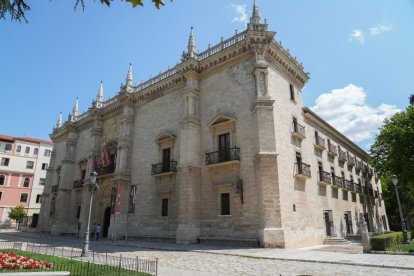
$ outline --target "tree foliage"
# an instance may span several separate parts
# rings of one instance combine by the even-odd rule
[[[399,218],[398,211],[398,206],[396,200],[395,190],[391,182],[391,176],[395,174],[398,178],[398,187],[404,213],[410,215],[411,218],[414,218],[414,105],[409,105],[405,111],[396,114],[389,119],[385,120],[380,132],[370,150],[372,158],[371,162],[374,167],[381,177],[383,192],[384,197],[388,214],[391,219],[395,218],[393,222],[398,222]]]
[[[27,3],[26,4],[27,0],[0,0],[0,19],[5,19],[9,16],[12,21],[22,21],[28,22],[25,16],[26,12],[30,11],[30,7]],[[131,3],[134,9],[137,5],[141,6],[145,5],[143,0],[119,0],[117,1],[127,2]],[[151,0],[154,6],[158,9],[165,4],[164,0]],[[85,7],[85,0],[75,0],[75,8],[81,6],[83,10]],[[98,0],[103,4],[109,6],[114,0]]]
[[[23,206],[18,206],[11,208],[11,209],[8,215],[10,219],[12,219],[16,220],[17,223],[18,221],[18,229],[19,227],[20,219],[25,217],[26,215],[26,213]]]

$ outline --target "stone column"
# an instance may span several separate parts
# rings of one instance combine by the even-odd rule
[[[267,77],[268,73],[267,65],[262,54],[256,54],[256,63],[253,72],[255,79],[255,90],[256,98],[252,106],[252,115],[254,123],[257,127],[256,138],[257,136],[257,151],[255,161],[255,170],[257,190],[259,194],[259,212],[260,216],[259,237],[261,246],[266,247],[285,247],[284,231],[282,227],[281,216],[277,161],[275,131],[273,106],[274,100],[268,95]]]
[[[198,106],[198,80],[195,72],[188,72],[185,76],[187,80],[187,86],[183,93],[183,99],[185,104],[183,121],[181,122],[180,139],[180,158],[178,167],[177,180],[178,210],[178,226],[176,230],[176,242],[179,244],[189,244],[198,242],[200,234],[200,208],[200,192],[201,170],[201,141],[199,113]]]
[[[52,234],[57,235],[70,232],[74,226],[73,225],[73,219],[71,222],[71,211],[69,207],[71,198],[71,193],[73,186],[74,177],[75,169],[75,155],[77,139],[77,134],[74,128],[70,128],[69,134],[66,143],[66,153],[65,157],[62,161],[61,169],[60,174],[60,180],[56,202],[56,206],[55,223],[52,227]]]

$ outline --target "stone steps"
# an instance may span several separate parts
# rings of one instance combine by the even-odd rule
[[[352,243],[348,240],[340,237],[326,237],[323,242],[324,245],[346,245]]]

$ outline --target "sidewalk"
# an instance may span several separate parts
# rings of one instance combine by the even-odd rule
[[[252,258],[288,261],[335,264],[371,267],[388,268],[410,270],[414,270],[414,256],[403,255],[370,254],[354,253],[363,251],[358,249],[358,245],[353,244],[345,246],[321,246],[307,248],[295,249],[248,248],[233,246],[221,246],[200,244],[188,245],[180,245],[168,243],[136,241],[116,241],[101,240],[92,242],[92,248],[98,252],[108,250],[111,246],[120,247],[124,247],[127,252],[134,248],[139,249],[149,249],[163,251],[169,251],[192,252]],[[69,237],[42,235],[26,232],[8,231],[6,232],[0,232],[0,239],[4,239],[8,235],[7,241],[17,237],[33,239],[33,242],[44,243],[52,242],[55,243],[69,244],[73,247],[81,247],[84,240]],[[330,250],[341,251],[343,252],[333,252]]]

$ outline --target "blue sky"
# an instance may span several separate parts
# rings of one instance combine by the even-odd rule
[[[72,108],[75,98],[79,97],[80,111],[86,110],[97,93],[100,81],[104,82],[104,98],[115,95],[125,78],[129,62],[134,66],[134,82],[138,83],[176,64],[180,59],[182,51],[186,49],[190,26],[194,26],[197,50],[201,51],[219,42],[221,35],[225,38],[232,36],[236,29],[243,30],[251,12],[252,0],[175,0],[158,10],[145,0],[146,6],[133,9],[129,3],[116,1],[108,8],[97,1],[86,0],[85,10],[74,10],[75,0],[29,1],[32,9],[27,15],[29,24],[7,21],[0,21],[1,52],[0,75],[1,116],[0,133],[18,136],[29,136],[46,139],[56,121],[61,110],[65,120]],[[267,18],[269,29],[277,32],[276,39],[303,63],[311,78],[303,91],[304,102],[364,148],[368,147],[383,119],[407,107],[409,94],[414,93],[414,38],[412,29],[414,21],[414,1],[407,0],[391,1],[358,1],[257,0],[263,18]]]

